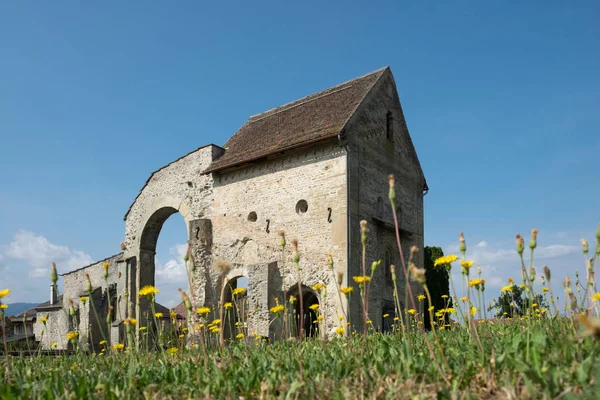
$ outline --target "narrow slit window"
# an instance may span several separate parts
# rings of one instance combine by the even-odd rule
[[[386,139],[393,142],[394,140],[393,124],[393,120],[392,113],[388,111],[386,118]]]

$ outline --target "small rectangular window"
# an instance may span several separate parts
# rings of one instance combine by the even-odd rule
[[[393,122],[393,118],[391,112],[388,112],[386,118],[386,139],[393,142],[394,141]]]

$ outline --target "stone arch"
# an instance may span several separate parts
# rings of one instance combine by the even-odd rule
[[[226,285],[223,299],[224,304],[231,303],[232,307],[224,310],[224,317],[222,323],[222,327],[225,339],[235,339],[237,334],[241,333],[247,335],[249,303],[250,294],[249,292],[250,288],[249,283],[245,288],[244,293],[236,295],[233,294],[235,290],[244,287],[239,285],[244,278],[247,282],[248,275],[244,268],[236,268],[229,273],[226,278],[224,284]]]
[[[161,230],[164,224],[168,218],[180,211],[181,202],[172,201],[164,201],[154,209],[144,221],[139,236],[138,247],[139,251],[137,259],[136,274],[135,294],[131,300],[138,299],[137,292],[143,287],[147,285],[155,285],[156,268],[155,263],[156,249]],[[136,316],[138,321],[142,321],[144,314],[149,311],[150,304],[146,298],[140,298],[140,307],[136,307]],[[186,226],[186,236],[189,241],[189,222],[184,214],[184,219]],[[177,207],[172,206],[176,203]]]
[[[298,336],[301,321],[303,321],[304,333],[304,337],[317,337],[319,334],[319,324],[316,323],[318,315],[317,311],[311,309],[310,305],[318,304],[321,308],[323,307],[317,294],[313,289],[303,284],[301,286],[301,293],[303,301],[303,316],[300,316],[300,299],[297,282],[289,288],[286,293],[286,301],[289,301],[291,296],[295,296],[296,300],[294,303],[294,320],[296,321],[295,328],[295,335]]]

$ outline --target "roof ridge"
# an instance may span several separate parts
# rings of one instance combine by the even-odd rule
[[[348,89],[361,80],[384,71],[390,67],[386,66],[358,77],[356,77],[346,81],[300,98],[257,114],[251,115],[248,119],[249,122],[254,122],[273,115],[307,103],[314,100]]]

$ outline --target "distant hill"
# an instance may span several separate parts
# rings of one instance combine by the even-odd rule
[[[8,316],[15,316],[20,314],[38,305],[40,303],[7,303],[8,307],[5,311],[5,315]]]

